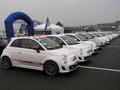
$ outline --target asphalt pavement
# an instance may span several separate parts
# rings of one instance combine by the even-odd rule
[[[36,70],[32,70],[28,69],[20,68],[15,67],[9,70],[1,70],[0,68],[0,90],[120,90],[120,38],[116,38],[118,39],[113,40],[110,45],[105,46],[102,50],[100,50],[98,54],[93,55],[92,60],[88,62],[82,63],[81,63],[79,68],[76,70],[72,72],[65,74],[60,74],[56,76],[49,76],[44,73],[44,72]]]

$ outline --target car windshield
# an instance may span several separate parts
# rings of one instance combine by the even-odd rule
[[[94,39],[94,36],[93,36],[89,34],[83,34],[86,36],[90,39]]]
[[[61,36],[62,39],[69,45],[80,44],[75,40],[73,40],[75,39],[69,36]]]
[[[72,35],[66,35],[71,37],[78,42],[79,41],[80,41],[76,36]]]
[[[76,35],[76,36],[83,41],[87,41],[88,39],[86,36],[80,34]]]
[[[110,33],[103,33],[106,35],[110,35]]]
[[[101,37],[106,36],[102,33],[96,33]]]
[[[54,41],[48,38],[41,38],[43,39],[38,39],[38,40],[47,50],[58,49],[63,47],[61,46]]]
[[[100,37],[100,36],[94,33],[91,34],[96,37]]]

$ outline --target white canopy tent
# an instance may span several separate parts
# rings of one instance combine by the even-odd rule
[[[47,28],[46,32],[49,31],[51,31],[51,34],[63,34],[64,32],[64,28],[63,28],[59,26],[54,24],[50,24]],[[40,24],[42,25],[36,25],[38,26],[34,27],[34,29],[36,32],[43,31],[44,31],[45,27],[45,24]]]

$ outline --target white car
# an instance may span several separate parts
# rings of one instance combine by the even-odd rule
[[[99,47],[100,45],[100,48],[104,45],[101,41],[93,37],[93,36],[86,33],[79,33],[78,35],[83,38],[80,39],[83,39],[85,41],[90,41],[95,42]]]
[[[113,37],[107,32],[104,32],[104,35],[109,38],[110,41],[112,41]]]
[[[73,38],[78,42],[83,45],[85,45],[92,49],[94,53],[98,53],[97,52],[100,47],[100,46],[95,43],[96,42],[90,41],[86,41],[85,39],[85,41],[80,38],[83,38],[79,35],[70,33],[71,34],[65,34]]]
[[[45,37],[46,36],[31,36],[27,37],[28,36],[24,37],[18,37],[12,38],[10,42],[6,47],[3,52],[1,56],[1,64],[3,69],[8,69],[12,67],[12,66],[26,68],[32,69],[41,70],[46,72],[46,74],[51,75],[56,75],[58,73],[66,73],[74,70],[78,67],[79,59],[78,61],[78,56],[76,55],[77,51],[76,53],[69,49],[63,48],[58,44],[54,41],[50,39]]]
[[[109,37],[105,36],[105,34],[101,32],[100,34],[99,32],[95,34],[99,36],[100,37],[95,37],[106,45],[107,43],[108,45],[110,41]]]
[[[115,33],[111,32],[108,33],[112,36],[113,39],[118,37],[119,35]]]
[[[88,47],[85,45],[80,44],[74,40],[74,39],[70,37],[65,35],[66,34],[60,34],[58,35],[47,35],[47,37],[55,41],[62,46],[66,48],[72,49],[79,50],[80,54],[79,52],[78,54],[80,62],[84,62],[92,59],[91,58],[91,57],[93,53],[93,50],[92,50]]]

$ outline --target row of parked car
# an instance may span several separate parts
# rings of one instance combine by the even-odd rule
[[[46,74],[51,75],[55,75],[58,73],[66,73],[74,70],[78,68],[79,67],[79,63],[87,61],[92,59],[92,55],[99,52],[99,49],[108,44],[110,44],[111,41],[116,38],[119,37],[119,34],[117,34],[110,32],[91,32],[89,33],[78,33],[76,34],[72,33],[53,35],[45,35],[27,36],[15,37],[11,38],[10,42],[8,44],[8,40],[5,38],[0,38],[1,59],[1,68],[6,69],[8,69],[12,67],[12,66],[26,68],[40,70],[45,71]]]

